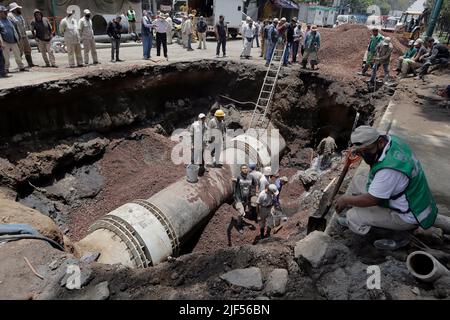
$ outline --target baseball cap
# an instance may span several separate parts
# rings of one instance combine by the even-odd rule
[[[4,6],[0,6],[0,12],[6,12],[9,10]]]
[[[202,119],[206,117],[207,116],[203,113],[200,113],[198,116],[199,119]]]
[[[86,9],[83,11],[85,15],[87,14],[91,14],[90,10],[88,9]]]
[[[376,129],[370,126],[367,126],[363,125],[356,128],[354,132],[352,133],[351,137],[351,141],[354,146],[359,149],[359,148],[363,148],[368,146],[375,142],[381,135],[381,133]]]
[[[69,8],[66,9],[66,12],[67,14],[72,13],[75,11],[69,7]]]

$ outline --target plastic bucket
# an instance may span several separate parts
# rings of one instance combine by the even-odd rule
[[[193,164],[189,164],[188,166],[187,164],[186,171],[187,181],[191,183],[195,183],[198,182],[199,165]]]

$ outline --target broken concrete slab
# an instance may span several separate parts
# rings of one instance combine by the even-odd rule
[[[220,276],[221,279],[227,281],[229,284],[238,286],[253,290],[262,290],[263,286],[261,270],[255,267],[251,267],[244,269],[238,269],[232,270]]]
[[[288,280],[288,271],[285,269],[274,269],[270,274],[267,281],[265,289],[266,293],[271,296],[281,296],[285,294]]]
[[[303,239],[297,242],[294,251],[294,255],[296,259],[302,258],[308,261],[314,269],[326,264],[335,262],[340,255],[343,258],[349,254],[349,249],[345,246],[334,241],[331,237],[324,233],[319,231],[314,231]]]

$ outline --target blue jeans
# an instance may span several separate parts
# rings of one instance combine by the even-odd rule
[[[192,34],[189,34],[188,37],[187,49],[192,49],[191,42],[192,44]]]
[[[0,50],[0,76],[5,76],[6,74],[5,66],[5,62],[3,54],[3,51],[1,47]]]
[[[143,33],[142,37],[143,47],[143,55],[145,59],[149,59],[151,56],[152,40],[152,36],[150,35],[144,35]]]
[[[276,43],[271,43],[273,42],[269,40],[267,43],[266,50],[266,63],[269,64],[271,60],[274,49],[275,49]]]
[[[283,64],[287,65],[289,61],[290,51],[291,53],[293,43],[292,42],[288,42],[287,45],[285,53],[283,59]]]

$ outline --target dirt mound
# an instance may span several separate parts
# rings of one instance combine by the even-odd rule
[[[342,79],[348,80],[352,79],[358,79],[361,77],[355,77],[355,73],[361,70],[361,65],[370,37],[370,31],[366,26],[360,25],[344,25],[340,27],[331,29],[327,28],[320,29],[321,37],[321,46],[319,54],[320,69],[330,74],[337,76]],[[394,50],[391,59],[391,69],[392,71],[395,67],[398,56],[404,52],[405,48],[393,34],[385,32],[384,36],[391,37]]]

